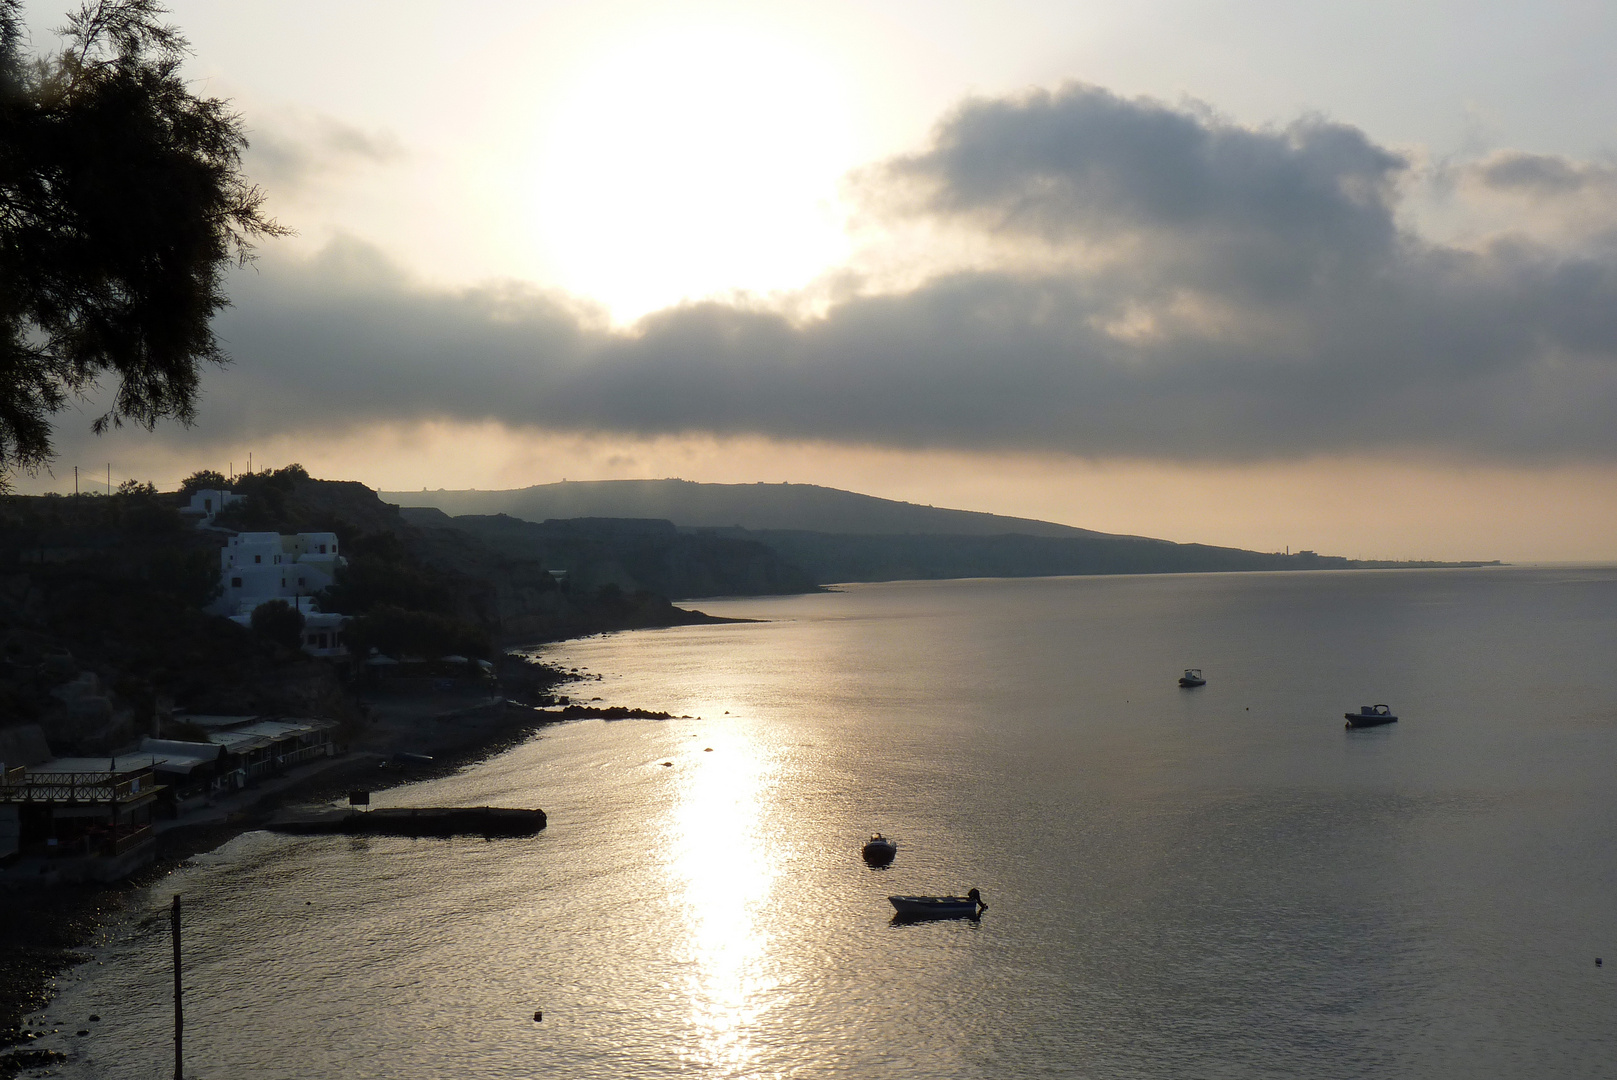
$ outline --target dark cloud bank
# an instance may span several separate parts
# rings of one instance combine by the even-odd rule
[[[1411,164],[1351,127],[1310,119],[1283,130],[1243,128],[1200,113],[1075,85],[1050,93],[968,102],[940,125],[928,150],[866,171],[858,186],[879,212],[975,233],[999,254],[989,269],[941,274],[908,291],[844,299],[809,322],[721,303],[695,304],[651,315],[630,332],[610,332],[596,315],[562,297],[516,286],[449,293],[418,289],[359,244],[335,244],[313,263],[270,262],[244,275],[219,328],[238,364],[215,388],[205,422],[247,432],[434,417],[639,435],[703,432],[929,447],[1236,461],[1383,448],[1506,460],[1613,459],[1617,447],[1617,245],[1594,231],[1574,250],[1503,239],[1477,251],[1444,247],[1401,230],[1394,216]],[[1555,191],[1588,185],[1588,166],[1517,154],[1476,172],[1476,183]]]

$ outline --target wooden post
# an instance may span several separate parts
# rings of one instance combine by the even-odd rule
[[[180,897],[177,893],[172,899],[171,914],[173,957],[174,1005],[174,1080],[183,1080],[182,1065],[182,1038],[183,1024],[181,970],[181,908]]]

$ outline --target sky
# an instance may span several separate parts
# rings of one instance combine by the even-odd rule
[[[94,401],[62,414],[55,467],[17,485],[32,492],[134,478],[170,486],[197,468],[304,467],[383,489],[494,488],[613,476],[816,483],[896,498],[1180,540],[1380,558],[1617,560],[1617,76],[1617,7],[1559,2],[1304,5],[1273,0],[971,3],[394,3],[188,0],[170,8],[194,49],[187,70],[199,92],[232,100],[253,141],[244,164],[295,237],[263,244],[215,325],[233,364],[207,373],[195,426],[89,434]],[[28,9],[35,49],[49,49],[62,12],[38,1]]]

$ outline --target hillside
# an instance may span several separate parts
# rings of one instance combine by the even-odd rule
[[[799,593],[815,589],[816,582],[755,537],[682,532],[666,520],[587,518],[534,523],[506,515],[448,517],[432,508],[400,509],[401,519],[428,535],[440,529],[449,547],[472,543],[511,559],[566,572],[573,590],[591,593],[607,586],[626,591],[645,590],[671,598]]]
[[[549,566],[601,573],[609,561],[628,556],[640,580],[672,597],[777,592],[842,582],[989,577],[1381,568],[1483,564],[1369,562],[1304,552],[1281,554],[1102,533],[1047,522],[915,505],[810,485],[722,485],[670,480],[568,482],[507,491],[431,491],[386,494],[401,503],[406,520],[434,520],[457,528],[502,551],[544,558]],[[629,554],[622,537],[593,536],[585,548],[567,548],[568,536],[587,525],[578,515],[641,518],[614,527],[662,531],[671,554],[674,530],[696,537],[753,545],[748,556],[739,547],[709,564],[726,572],[704,577],[687,558],[680,568]],[[762,549],[782,563],[760,578],[762,562],[748,567]]]
[[[1112,535],[1043,521],[919,505],[813,485],[797,484],[708,484],[671,479],[568,482],[501,491],[457,491],[381,492],[381,498],[404,507],[434,507],[453,517],[506,515],[532,522],[582,518],[664,519],[681,528],[736,527],[752,530],[784,530],[856,535],[923,534],[961,536],[1019,535],[1073,538],[1098,538]]]
[[[614,630],[708,621],[708,616],[671,607],[669,596],[801,591],[814,586],[757,541],[680,535],[667,525],[648,533],[635,522],[575,522],[560,530],[545,530],[514,520],[451,519],[435,511],[402,511],[360,483],[312,479],[299,473],[254,484],[243,511],[224,511],[217,521],[232,528],[295,531],[326,528],[337,533],[349,562],[327,609],[353,615],[377,605],[428,612],[479,627],[495,643],[535,642]],[[524,541],[524,530],[539,530],[556,539],[550,546]],[[551,570],[569,571],[560,583]]]
[[[324,609],[352,616],[348,640],[400,645],[404,655],[493,656],[498,646],[615,630],[716,621],[700,613],[674,607],[657,585],[681,585],[699,592],[788,591],[813,586],[756,540],[681,535],[668,526],[648,531],[619,523],[578,523],[561,530],[494,521],[486,541],[442,518],[412,524],[360,483],[314,480],[295,467],[234,478],[245,501],[218,515],[215,529],[197,529],[181,515],[182,495],[140,487],[108,496],[16,496],[0,499],[0,726],[40,723],[56,753],[103,754],[159,731],[164,717],[175,711],[317,715],[358,723],[360,715],[347,685],[353,673],[207,612],[218,592],[220,553],[228,530],[336,531],[349,563],[320,599]],[[550,548],[514,542],[508,533],[544,532]],[[553,555],[578,571],[558,583]]]
[[[1129,537],[1056,537],[1009,534],[994,536],[947,536],[929,535],[869,536],[788,531],[721,530],[723,535],[752,539],[773,549],[782,559],[801,568],[817,583],[992,577],[1030,577],[1078,575],[1218,572],[1365,568],[1367,564],[1310,552],[1287,555]]]

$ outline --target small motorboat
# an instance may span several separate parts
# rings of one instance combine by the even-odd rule
[[[1199,687],[1205,685],[1206,680],[1203,676],[1201,669],[1185,669],[1184,674],[1178,679],[1178,685],[1183,688]]]
[[[877,832],[862,846],[862,856],[865,862],[873,868],[882,868],[890,865],[896,856],[897,843]]]
[[[1398,718],[1386,704],[1363,705],[1358,713],[1344,713],[1347,728],[1364,728],[1384,725],[1397,722]]]
[[[975,918],[988,908],[977,888],[971,888],[965,897],[951,896],[890,896],[889,899],[899,918],[913,920],[930,919]]]

